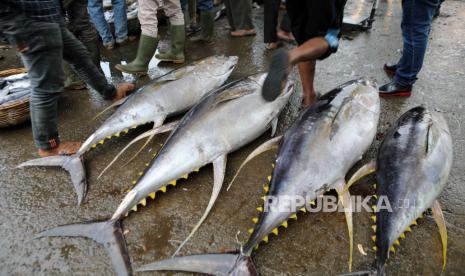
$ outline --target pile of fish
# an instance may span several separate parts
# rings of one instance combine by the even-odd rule
[[[183,112],[189,109],[210,91],[222,85],[228,78],[237,64],[238,58],[234,56],[229,57],[223,56],[213,56],[173,71],[169,74],[148,83],[129,96],[111,106],[121,105],[93,134],[86,139],[77,153],[71,156],[55,156],[37,159],[23,163],[18,167],[35,166],[60,166],[69,172],[78,198],[78,206],[83,201],[87,191],[87,183],[83,157],[86,152],[107,140],[117,137],[124,133],[128,133],[130,128],[149,123],[154,123],[154,132],[161,133],[173,129],[173,124],[162,125],[166,118]]]
[[[81,236],[90,238],[105,246],[112,260],[115,270],[118,274],[125,275],[132,272],[126,247],[119,221],[132,210],[136,211],[139,205],[146,205],[146,198],[154,198],[157,191],[165,192],[168,185],[176,185],[176,179],[187,178],[188,174],[208,164],[213,162],[214,174],[213,193],[204,214],[192,232],[191,236],[207,216],[221,189],[226,168],[227,154],[238,149],[252,141],[271,128],[273,134],[276,128],[278,115],[287,103],[293,90],[293,84],[289,82],[283,89],[282,94],[274,102],[266,102],[261,95],[261,90],[266,74],[258,74],[229,84],[207,95],[181,119],[157,155],[150,163],[136,185],[125,197],[109,221],[62,226],[43,232],[38,236]]]
[[[26,97],[29,97],[31,92],[30,87],[30,81],[28,77],[27,73],[20,73],[22,74],[17,74],[6,77],[0,78],[0,106],[4,104],[8,104],[8,103],[22,99]]]
[[[245,163],[257,155],[273,148],[279,143],[279,151],[269,186],[265,186],[265,202],[270,196],[277,200],[275,208],[266,210],[266,205],[258,207],[260,214],[259,218],[254,218],[255,228],[250,230],[251,235],[238,254],[213,254],[179,257],[150,264],[139,269],[139,271],[158,270],[177,270],[197,272],[218,275],[258,275],[251,258],[252,251],[257,248],[260,242],[269,240],[268,235],[272,233],[277,235],[279,226],[287,228],[289,219],[296,219],[297,210],[306,212],[305,203],[297,204],[291,208],[293,203],[285,198],[295,199],[299,197],[312,201],[330,189],[336,189],[344,206],[349,233],[350,248],[349,253],[349,270],[351,269],[352,249],[352,212],[349,192],[344,191],[345,183],[344,179],[348,171],[361,157],[370,146],[376,134],[380,109],[379,97],[375,84],[365,80],[357,80],[346,83],[322,96],[315,104],[305,110],[283,137],[277,137],[267,142],[258,148],[246,159]]]
[[[145,265],[137,271],[162,270],[177,270],[220,275],[259,275],[251,256],[262,241],[268,242],[270,233],[277,235],[280,227],[288,228],[288,219],[297,219],[297,212],[308,212],[307,207],[329,190],[335,189],[345,213],[349,238],[348,271],[352,270],[353,234],[352,205],[349,188],[361,178],[376,171],[377,184],[375,198],[380,202],[391,202],[392,210],[375,208],[376,214],[372,217],[376,255],[375,271],[358,272],[354,275],[384,275],[389,252],[396,251],[394,247],[427,208],[432,207],[434,217],[439,227],[443,244],[444,268],[446,261],[447,235],[444,219],[437,200],[446,183],[452,164],[452,143],[447,125],[442,116],[423,107],[416,107],[405,113],[387,134],[379,150],[377,160],[364,165],[345,182],[348,172],[362,157],[371,145],[376,135],[380,112],[380,103],[376,83],[366,79],[358,79],[343,84],[320,97],[316,103],[302,111],[299,117],[284,135],[272,138],[253,151],[241,165],[231,184],[245,165],[263,152],[279,148],[270,183],[265,186],[264,204],[258,207],[259,216],[252,219],[256,226],[249,230],[250,237],[237,253],[193,255],[168,259]],[[129,275],[133,272],[120,220],[156,197],[157,193],[164,193],[170,185],[175,186],[178,180],[208,164],[213,164],[213,191],[205,211],[191,232],[174,253],[175,256],[200,227],[212,209],[223,185],[228,154],[241,148],[271,129],[272,137],[276,131],[278,116],[288,102],[295,87],[291,81],[286,82],[277,100],[269,102],[262,98],[261,92],[266,73],[257,74],[220,86],[227,80],[237,63],[237,57],[213,56],[181,68],[150,82],[131,95],[103,111],[119,106],[116,110],[84,143],[76,155],[47,157],[26,162],[18,166],[60,166],[69,172],[80,204],[86,195],[87,187],[83,156],[87,151],[142,124],[154,123],[153,129],[137,137],[123,149],[102,173],[108,168],[135,142],[147,138],[146,145],[155,134],[171,131],[169,137],[141,175],[108,220],[59,226],[39,233],[37,237],[87,237],[104,246],[118,275]],[[186,112],[180,120],[165,124],[166,118]],[[411,203],[408,208],[393,203],[406,201]],[[22,90],[10,85],[8,91]],[[273,209],[266,205],[274,201]],[[298,200],[305,197],[306,203]]]

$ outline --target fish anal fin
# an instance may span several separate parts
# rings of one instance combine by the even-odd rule
[[[447,230],[443,213],[439,203],[436,199],[433,203],[432,208],[432,214],[435,221],[439,229],[439,233],[441,238],[443,255],[443,263],[442,270],[444,271],[446,266],[447,256],[447,238],[448,240]]]
[[[351,272],[352,267],[353,245],[353,224],[352,211],[353,213],[352,206],[349,191],[344,187],[346,187],[345,182],[344,180],[340,180],[335,185],[337,193],[338,193],[339,199],[343,206],[346,219],[347,226],[349,238],[349,272]]]
[[[177,249],[172,256],[175,256],[180,250],[195,233],[207,217],[211,210],[221,190],[223,183],[224,179],[227,160],[227,155],[222,155],[217,158],[213,161],[213,165],[214,181],[213,187],[212,194],[209,201],[207,206],[202,216],[192,230],[188,236],[181,244]]]
[[[376,171],[376,163],[374,160],[366,164],[357,170],[351,177],[347,183],[345,187],[345,190],[347,190],[355,183],[364,177]]]

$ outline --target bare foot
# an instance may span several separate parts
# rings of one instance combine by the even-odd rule
[[[267,43],[265,46],[266,49],[269,50],[273,50],[278,48],[279,47],[279,43],[277,42],[270,42],[272,43]]]
[[[122,98],[126,97],[127,92],[134,90],[135,86],[134,84],[128,83],[122,83],[118,85],[115,97],[114,96],[113,102],[115,102],[122,99]]]
[[[245,29],[243,30],[238,30],[230,32],[231,36],[236,37],[251,36],[256,35],[256,33],[255,29]]]
[[[294,35],[293,37],[292,33],[283,31],[281,30],[280,29],[277,33],[278,38],[287,42],[294,42],[295,40]]]
[[[62,142],[56,147],[50,150],[45,150],[39,149],[38,152],[39,156],[44,157],[59,155],[70,155],[74,154],[78,151],[82,144],[83,143],[77,142]]]

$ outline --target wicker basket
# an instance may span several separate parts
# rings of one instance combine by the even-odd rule
[[[16,125],[24,122],[30,119],[29,102],[29,97],[24,97],[26,98],[19,99],[15,101],[9,102],[0,106],[0,128]],[[16,74],[28,72],[25,68],[17,68],[15,69],[11,69],[3,71],[0,71],[0,77],[4,77]]]

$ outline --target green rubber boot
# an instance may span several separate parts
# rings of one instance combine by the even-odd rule
[[[212,11],[202,11],[200,14],[200,18],[201,32],[200,36],[196,37],[191,40],[193,42],[198,42],[213,43],[214,22],[214,15]]]
[[[133,74],[142,74],[147,73],[149,63],[153,56],[155,52],[158,45],[158,38],[148,36],[141,34],[140,38],[136,58],[131,62],[125,65],[119,64],[115,65],[115,68],[123,72]]]
[[[171,48],[169,52],[161,53],[157,54],[156,57],[157,58],[164,62],[181,63],[185,62],[184,52],[185,40],[185,25],[171,25],[170,31],[171,33]]]

